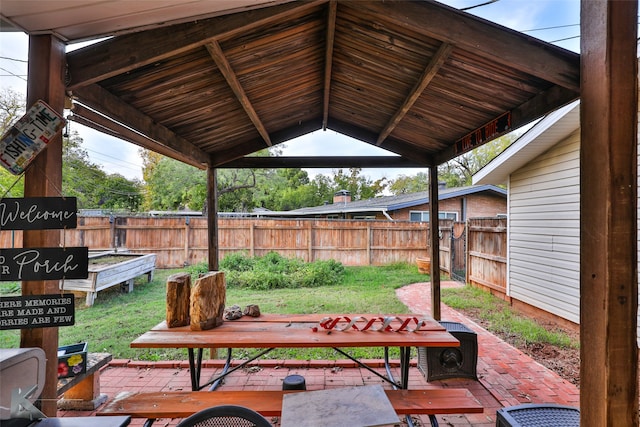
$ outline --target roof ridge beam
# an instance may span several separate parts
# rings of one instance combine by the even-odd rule
[[[325,56],[324,85],[323,104],[323,113],[322,130],[326,130],[328,121],[331,85],[333,52],[335,40],[335,31],[337,11],[337,2],[333,0],[329,4],[328,9]]]
[[[70,52],[66,56],[70,81],[67,87],[73,89],[95,83],[140,67],[201,46],[211,41],[232,37],[244,31],[276,21],[301,10],[311,9],[329,0],[316,0],[307,2],[295,2],[223,16],[135,33],[123,35]]]
[[[218,42],[214,40],[205,45],[210,55],[214,61],[246,113],[265,142],[268,147],[272,146],[270,136],[260,118],[253,107],[236,75],[227,59]]]
[[[375,168],[425,168],[426,165],[404,157],[398,156],[286,156],[264,157],[246,156],[217,166],[219,168],[339,168],[352,167]]]
[[[157,123],[153,119],[96,84],[88,86],[76,89],[72,93],[72,97],[77,99],[91,108],[101,112],[115,122],[120,123],[140,133],[148,138],[162,143],[171,149],[182,153],[200,163],[207,164],[210,156],[193,144],[162,125]]]
[[[431,60],[405,100],[403,104],[389,121],[378,137],[375,145],[381,146],[383,142],[401,121],[424,91],[443,65],[449,56],[453,48],[452,44],[446,43],[442,43],[438,50]]]

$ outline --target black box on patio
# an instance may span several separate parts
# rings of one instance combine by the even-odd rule
[[[76,376],[86,372],[87,364],[87,342],[58,347],[58,378],[64,378]]]
[[[460,347],[418,347],[418,367],[428,381],[438,380],[450,378],[466,378],[477,379],[477,374],[476,370],[478,353],[477,334],[462,323],[441,321],[440,324],[452,335],[460,341]]]

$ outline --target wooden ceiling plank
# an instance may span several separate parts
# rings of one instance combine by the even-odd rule
[[[182,152],[188,157],[199,160],[204,164],[208,163],[209,155],[204,152],[190,142],[181,137],[162,125],[157,123],[150,117],[136,109],[97,85],[84,86],[73,91],[73,97],[78,99],[83,103],[116,121],[132,128],[151,139],[155,140],[167,146],[173,150]]]
[[[231,67],[217,41],[213,41],[206,44],[206,47],[219,69],[225,78],[228,84],[250,119],[263,139],[267,146],[272,146],[269,134],[266,129],[260,118],[253,107],[235,73]]]
[[[447,43],[443,43],[438,50],[416,83],[402,105],[397,111],[387,124],[378,137],[375,145],[380,146],[412,107],[435,76],[448,58],[454,46]]]
[[[440,40],[493,59],[497,63],[511,67],[531,75],[575,91],[580,91],[579,66],[580,60],[578,54],[549,44],[518,32],[467,14],[456,9],[434,3],[424,2],[390,1],[381,2],[356,2],[353,7],[370,11],[376,14],[380,20],[390,20],[396,24],[433,38]]]
[[[67,87],[71,89],[95,83],[192,49],[199,47],[213,40],[219,40],[237,35],[263,25],[275,22],[301,10],[311,9],[329,0],[315,0],[307,2],[296,2],[219,17],[125,35],[70,52],[66,56],[70,81]]]
[[[329,3],[327,22],[325,60],[324,81],[323,104],[323,122],[322,129],[326,131],[329,113],[329,106],[331,87],[332,65],[334,44],[335,42],[335,30],[337,10],[337,2],[334,0]]]
[[[180,152],[170,149],[166,146],[149,139],[138,133],[118,123],[114,122],[107,117],[76,103],[71,110],[73,114],[70,119],[85,126],[92,128],[98,131],[115,137],[172,158],[201,169],[205,169],[207,167],[197,159],[193,159]]]
[[[549,89],[540,93],[534,97],[517,107],[511,110],[511,125],[510,130],[496,135],[492,138],[484,142],[483,144],[491,141],[505,133],[521,127],[537,119],[550,112],[579,98],[579,94],[573,91],[558,86],[554,86]],[[436,156],[437,165],[443,163],[459,155],[455,150],[455,141],[453,141],[446,150],[444,150]]]

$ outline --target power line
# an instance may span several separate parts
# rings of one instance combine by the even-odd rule
[[[530,32],[541,31],[555,29],[566,28],[571,27],[580,26],[579,22],[578,24],[570,24],[554,26],[549,27],[537,28],[526,30],[519,31],[525,33]]]
[[[25,63],[29,63],[27,62],[29,61],[20,59],[12,58],[8,57],[0,56],[0,59],[8,60],[13,61]]]
[[[138,168],[142,167],[140,166],[142,165],[126,161],[116,157],[112,156],[90,149],[87,148],[86,150],[105,157],[111,158],[117,160],[122,163],[126,163],[137,167]]]
[[[0,67],[0,71],[1,70],[7,73],[11,76],[19,78],[27,82],[27,79],[6,69],[2,67]]]

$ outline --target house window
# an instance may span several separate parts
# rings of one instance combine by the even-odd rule
[[[358,220],[375,220],[377,216],[373,215],[355,215],[354,214],[353,219]]]
[[[429,222],[429,211],[410,211],[410,222]],[[458,213],[456,212],[440,211],[438,215],[439,219],[450,219],[454,221],[458,221]]]
[[[427,211],[410,211],[410,221],[413,222],[429,222],[429,212]]]

